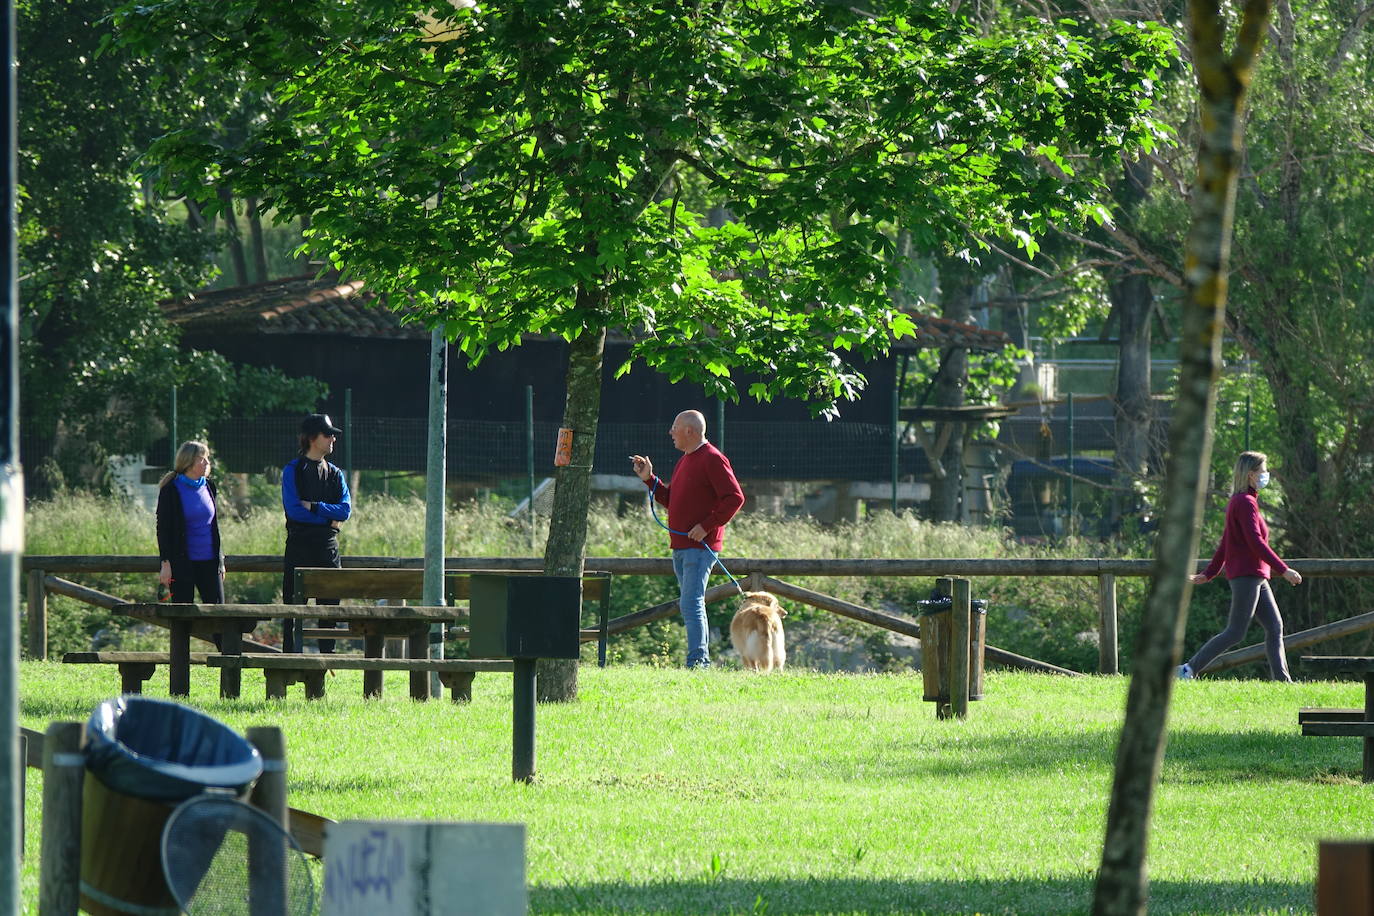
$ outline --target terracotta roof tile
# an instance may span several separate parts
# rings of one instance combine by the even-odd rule
[[[162,302],[161,307],[170,321],[181,327],[232,333],[315,334],[386,338],[428,338],[429,332],[421,322],[402,323],[402,314],[378,303],[378,295],[368,292],[360,279],[341,283],[336,275],[316,276],[312,274],[251,285],[204,292],[179,300]],[[932,315],[908,311],[917,327],[916,337],[898,342],[898,349],[960,347],[979,350],[999,350],[1010,344],[1010,338],[1004,333]]]

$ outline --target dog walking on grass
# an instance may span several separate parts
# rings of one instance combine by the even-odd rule
[[[785,667],[786,655],[782,618],[787,614],[779,605],[775,596],[766,592],[746,592],[744,602],[732,619],[730,630],[732,643],[745,668],[767,672],[775,669],[780,671]]]

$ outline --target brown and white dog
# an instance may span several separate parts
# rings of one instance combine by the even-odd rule
[[[765,592],[746,592],[743,604],[733,617],[730,628],[731,641],[745,668],[767,672],[775,669],[782,670],[786,661],[786,654],[782,618],[787,614],[772,594]]]

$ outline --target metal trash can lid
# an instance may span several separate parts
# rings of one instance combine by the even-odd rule
[[[177,703],[139,696],[125,696],[103,702],[95,708],[87,724],[86,768],[111,790],[139,798],[161,801],[181,801],[212,788],[229,789],[241,794],[263,772],[262,756],[249,741],[219,721],[192,708]]]
[[[942,613],[951,609],[953,604],[953,598],[949,596],[943,596],[938,598],[918,599],[916,603],[921,607],[920,615],[928,615]],[[987,599],[971,599],[971,612],[986,614],[988,605]]]

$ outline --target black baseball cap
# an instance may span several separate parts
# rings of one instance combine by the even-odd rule
[[[316,435],[325,434],[336,436],[342,434],[342,430],[333,426],[328,414],[310,414],[303,419],[300,426],[301,433],[313,439]]]

